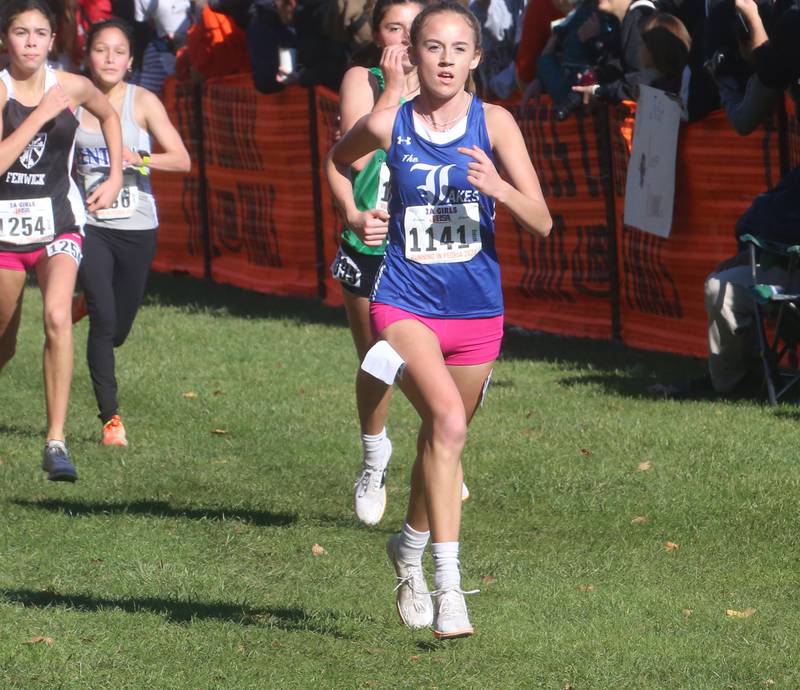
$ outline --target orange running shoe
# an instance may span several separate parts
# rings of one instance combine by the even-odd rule
[[[119,415],[114,415],[108,422],[103,425],[101,444],[107,446],[127,446],[128,444],[124,426]]]
[[[85,293],[81,292],[73,297],[72,301],[71,314],[73,324],[78,322],[88,314],[88,310],[86,300]]]

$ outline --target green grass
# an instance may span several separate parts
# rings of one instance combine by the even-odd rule
[[[158,275],[128,343],[118,353],[118,374],[130,449],[103,448],[83,353],[87,323],[79,324],[68,439],[82,479],[74,486],[47,483],[39,470],[44,415],[40,368],[41,325],[38,290],[28,289],[18,354],[0,376],[0,687],[15,688],[589,688],[800,688],[800,550],[798,546],[798,414],[792,406],[773,411],[753,403],[678,402],[648,399],[643,390],[657,380],[675,380],[703,371],[699,361],[635,352],[616,345],[509,333],[486,406],[473,423],[464,462],[472,498],[465,506],[462,537],[464,586],[483,590],[469,600],[476,636],[440,644],[428,633],[403,630],[393,608],[393,576],[383,553],[386,536],[402,522],[417,420],[401,394],[393,402],[389,429],[395,448],[390,474],[388,513],[378,528],[362,528],[351,514],[351,491],[359,456],[352,388],[356,361],[342,314],[310,302],[280,299]],[[727,618],[725,609],[757,609],[748,619]],[[324,546],[327,555],[312,556],[314,543]],[[53,642],[28,643],[39,635]]]

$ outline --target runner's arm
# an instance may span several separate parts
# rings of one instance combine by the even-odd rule
[[[0,139],[0,175],[4,175],[25,150],[28,145],[48,121],[54,118],[63,110],[70,106],[70,101],[66,92],[56,85],[46,92],[39,104],[21,124],[21,125],[5,138]],[[5,85],[0,82],[0,113],[7,103],[7,91]],[[0,120],[0,137],[3,137],[2,124]]]
[[[70,94],[75,102],[83,107],[99,121],[109,155],[109,176],[86,198],[86,207],[91,212],[111,206],[116,199],[122,185],[122,135],[119,117],[105,96],[85,77],[59,72],[59,81]]]
[[[390,108],[363,116],[332,148],[326,160],[326,172],[334,200],[344,215],[348,225],[356,231],[364,242],[369,245],[379,245],[386,234],[387,213],[373,209],[362,212],[358,210],[355,202],[350,174],[350,168],[353,162],[372,151],[389,148],[396,108]]]
[[[403,94],[387,88],[378,95],[376,77],[363,67],[357,66],[351,68],[345,73],[340,90],[340,123],[342,135],[346,134],[360,118],[369,113],[397,105]],[[370,152],[352,163],[350,167],[358,171],[365,167],[374,152]]]
[[[492,195],[499,202],[506,206],[519,223],[530,233],[546,237],[551,231],[553,223],[543,195],[539,181],[530,159],[523,136],[513,116],[501,106],[487,106],[486,111],[487,127],[492,145],[500,164],[510,179],[510,183],[501,179]]]
[[[150,154],[150,160],[147,166],[156,170],[180,172],[188,172],[191,168],[191,162],[189,154],[178,132],[170,120],[165,108],[161,101],[154,94],[143,89],[137,89],[136,93],[145,114],[146,126],[147,131],[152,134],[164,152]],[[128,161],[133,165],[138,167],[144,164],[139,153],[135,152],[139,160]]]

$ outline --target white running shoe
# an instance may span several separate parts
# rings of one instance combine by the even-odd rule
[[[470,498],[470,493],[468,488],[466,484],[462,482],[462,486],[461,497],[462,503]]]
[[[469,636],[474,633],[474,629],[469,620],[464,595],[476,593],[480,590],[463,591],[460,587],[452,587],[447,589],[437,591],[432,594],[436,597],[434,611],[433,634],[438,639],[446,639]]]
[[[434,616],[432,599],[425,580],[423,568],[421,563],[408,563],[401,560],[398,554],[398,546],[401,539],[401,534],[393,534],[387,542],[387,555],[395,570],[398,582],[395,588],[396,596],[396,609],[403,623],[408,627],[414,629],[427,628],[431,626]]]
[[[364,464],[361,472],[355,484],[355,497],[354,502],[356,515],[361,522],[369,526],[377,525],[382,518],[386,507],[386,497],[385,484],[386,470],[392,451],[391,441],[387,438],[384,446],[386,453],[382,469],[376,469],[371,466]]]

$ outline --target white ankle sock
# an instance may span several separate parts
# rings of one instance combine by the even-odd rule
[[[436,590],[448,589],[454,587],[460,587],[461,582],[459,564],[459,541],[450,542],[432,543],[432,553],[435,567],[434,582]]]
[[[385,446],[388,442],[385,426],[379,434],[373,435],[365,434],[361,434],[361,438],[363,450],[363,460],[364,464],[374,469],[383,470],[388,463],[386,450]]]
[[[401,540],[398,546],[398,554],[401,559],[408,563],[417,563],[421,561],[424,551],[430,536],[430,531],[420,532],[412,528],[408,523],[404,523],[401,533]]]

